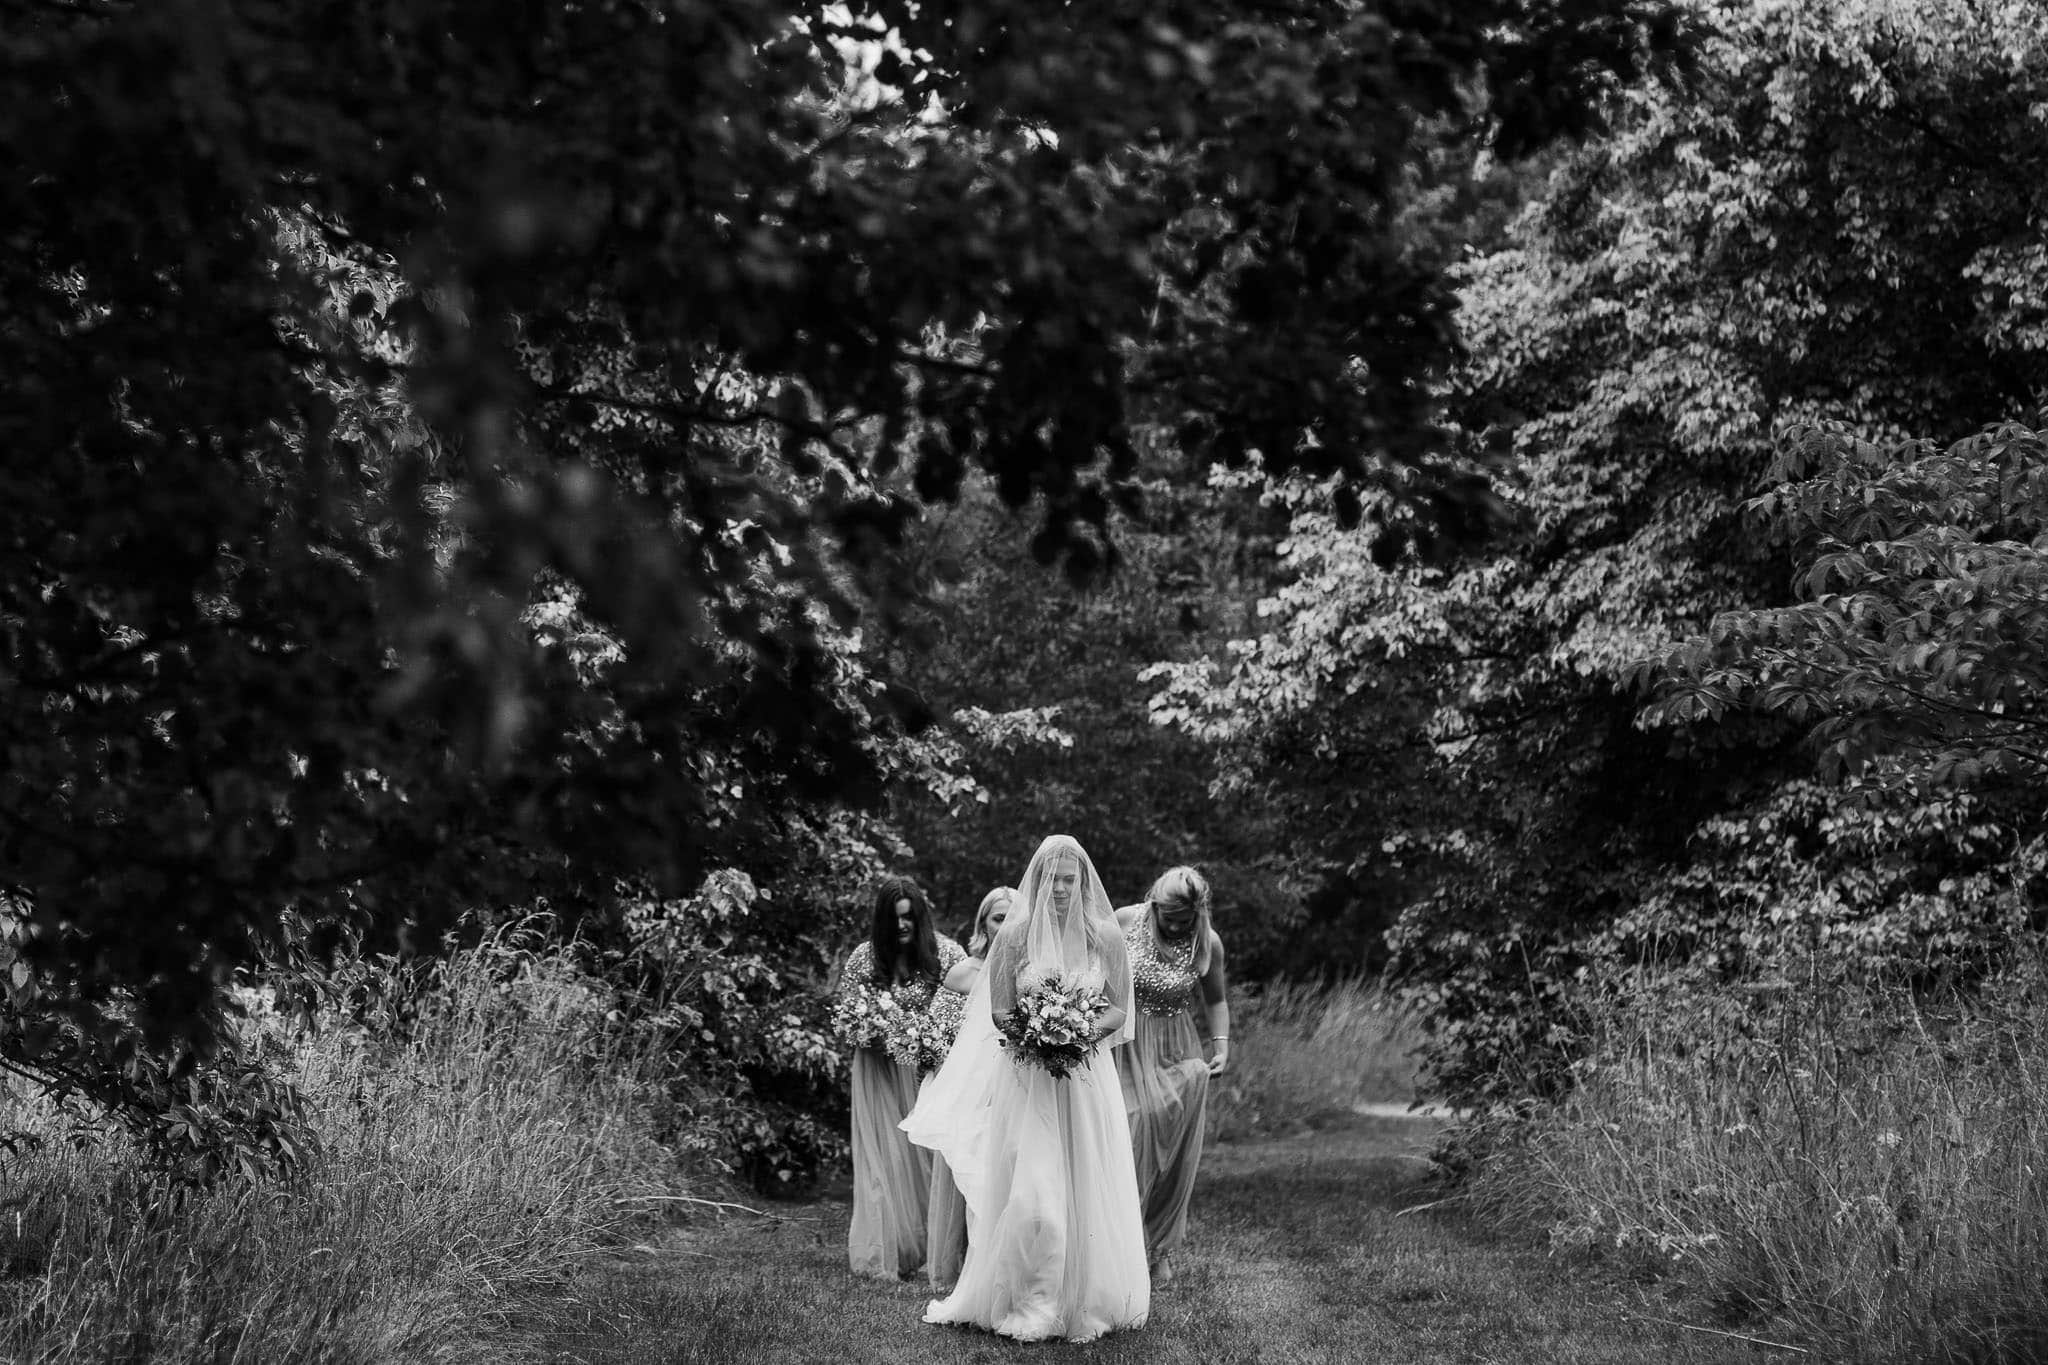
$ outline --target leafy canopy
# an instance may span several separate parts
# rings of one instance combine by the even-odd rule
[[[1038,556],[1095,572],[1136,423],[1169,415],[1189,453],[1360,473],[1413,457],[1426,377],[1453,351],[1439,260],[1404,252],[1388,204],[1421,119],[1461,117],[1481,90],[1504,149],[1583,121],[1591,92],[1673,46],[1673,21],[1653,0],[1161,10],[1155,5],[878,7],[896,64],[854,80],[844,46],[878,30],[755,0],[168,0],[0,0],[0,137],[15,158],[0,192],[0,359],[12,393],[0,427],[0,892],[8,906],[9,1062],[160,1099],[156,1045],[201,1028],[225,981],[291,939],[319,948],[350,921],[424,941],[460,909],[541,896],[585,904],[645,878],[650,896],[691,896],[719,868],[840,867],[875,842],[834,811],[873,805],[892,776],[933,771],[896,690],[860,658],[860,612],[892,586],[891,546],[920,502],[948,499],[977,465],[1012,507],[1039,500]]]
[[[1447,1030],[1437,1078],[1476,1094],[1507,1060],[1541,1054],[1584,958],[1571,945],[1656,894],[1663,877],[1709,859],[1694,831],[1730,812],[1764,815],[1780,783],[1805,773],[1790,717],[1760,709],[1645,730],[1636,723],[1653,664],[1720,615],[1783,606],[1792,547],[1745,515],[1783,429],[1835,419],[1889,443],[1911,432],[1950,442],[1990,417],[2032,410],[2040,400],[2040,171],[2048,145],[2048,25],[2033,4],[1916,0],[1901,4],[1697,5],[1707,29],[1687,87],[1640,86],[1617,96],[1608,130],[1563,153],[1503,243],[1461,266],[1459,323],[1467,359],[1444,380],[1448,427],[1432,478],[1491,478],[1508,514],[1491,544],[1443,559],[1415,556],[1399,500],[1386,499],[1362,528],[1345,527],[1314,480],[1273,478],[1269,496],[1292,517],[1282,552],[1294,580],[1264,603],[1262,627],[1223,666],[1164,669],[1155,714],[1219,744],[1228,781],[1286,792],[1345,790],[1300,825],[1332,858],[1401,874],[1412,898],[1393,936],[1412,983]]]
[[[1767,710],[1808,726],[1833,775],[1846,771],[1925,789],[1963,785],[1994,774],[2037,781],[2048,762],[2044,712],[2048,686],[2048,433],[2008,422],[1944,448],[1923,440],[1890,447],[1860,440],[1838,427],[1794,433],[1773,472],[1783,481],[1750,505],[1770,530],[1800,550],[1799,601],[1787,607],[1727,613],[1659,659],[1663,695],[1650,714],[1668,722],[1717,717],[1739,706]]]

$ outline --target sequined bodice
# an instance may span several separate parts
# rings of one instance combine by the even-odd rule
[[[1158,943],[1155,939],[1149,910],[1140,920],[1129,940],[1129,949],[1135,996],[1140,1010],[1147,1015],[1170,1016],[1188,1008],[1196,976],[1193,966],[1195,939],[1191,934],[1186,944],[1178,947]]]
[[[956,1037],[964,1018],[965,997],[957,992],[942,988],[935,992],[927,1008],[927,1013],[940,1027],[946,1037]]]
[[[860,985],[894,995],[900,1005],[913,1012],[924,1010],[936,994],[945,994],[930,980],[918,977],[892,984],[880,980],[875,970],[871,944],[864,942],[857,945],[848,958],[842,976],[846,983]],[[941,934],[937,939],[942,974],[967,955],[953,940]]]

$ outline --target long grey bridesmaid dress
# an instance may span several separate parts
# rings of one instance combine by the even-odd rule
[[[848,1237],[848,1264],[854,1273],[892,1280],[914,1272],[924,1263],[931,1170],[930,1152],[911,1143],[898,1125],[916,1103],[919,1079],[915,1068],[895,1062],[880,1048],[856,1047],[851,1063],[851,1138],[853,1173],[853,1205]],[[841,989],[875,984],[871,945],[862,942],[850,954],[841,978]],[[888,987],[905,1010],[924,1011],[936,983],[916,980]],[[938,939],[942,973],[966,955],[957,943],[943,936]]]

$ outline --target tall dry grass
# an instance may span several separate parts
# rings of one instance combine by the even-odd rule
[[[177,1196],[151,1180],[124,1143],[17,1092],[0,1124],[42,1140],[5,1163],[0,1229],[0,1359],[31,1365],[104,1361],[202,1361],[235,1364],[503,1361],[507,1348],[498,1332],[528,1293],[557,1281],[580,1254],[623,1235],[662,1191],[667,1157],[646,1135],[640,1118],[647,1059],[605,1025],[600,1004],[561,951],[526,951],[502,938],[453,957],[407,1004],[418,1011],[399,1041],[333,1020],[296,1044],[289,1071],[304,1092],[321,1150],[302,1179],[286,1185],[234,1181]]]
[[[1733,1316],[1773,1319],[1839,1358],[1880,1361],[2037,1361],[2048,1358],[2048,976],[2032,958],[1978,988],[1930,999],[1901,987],[1827,978],[1818,969],[1742,993],[1676,992],[1645,981],[1595,1013],[1594,1045],[1569,1096],[1539,1118],[1528,1140],[1494,1161],[1474,1196],[1549,1223],[1554,1246],[1618,1254],[1642,1268],[1678,1273]]]
[[[1414,1096],[1415,1052],[1421,1031],[1389,994],[1369,978],[1353,977],[1326,984],[1280,980],[1233,1002],[1231,1067],[1211,1096],[1208,1133],[1217,1140],[1240,1140],[1316,1126],[1368,1102],[1406,1103]]]

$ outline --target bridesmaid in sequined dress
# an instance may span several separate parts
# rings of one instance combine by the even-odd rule
[[[967,1247],[967,1208],[943,1156],[933,1153],[927,1228],[927,1278],[934,1288],[950,1286],[958,1277]],[[986,894],[978,908],[968,944],[968,956],[953,966],[945,978],[942,989],[935,993],[927,1012],[946,1025],[949,1033],[958,1034],[965,997],[981,970],[990,944],[1007,916],[1015,889],[999,886]]]
[[[1169,868],[1153,885],[1145,902],[1119,910],[1116,917],[1126,936],[1138,1011],[1133,1042],[1114,1051],[1132,1135],[1148,1258],[1155,1288],[1173,1278],[1172,1254],[1182,1243],[1205,1132],[1207,1098],[1211,1079],[1222,1074],[1229,1061],[1229,1015],[1224,947],[1210,924],[1210,891],[1205,879],[1191,866]],[[1198,1034],[1195,1014],[1199,1005],[1204,1027]],[[1211,1045],[1204,1056],[1204,1034]]]
[[[898,1125],[916,1101],[919,1079],[913,1067],[896,1062],[879,1047],[858,1047],[851,1058],[851,1140],[853,1175],[853,1205],[848,1237],[849,1268],[857,1274],[887,1279],[912,1275],[925,1260],[931,1154],[911,1143]],[[840,992],[863,987],[890,992],[906,1010],[924,1011],[949,971],[966,955],[957,943],[933,930],[931,908],[923,892],[910,880],[893,876],[880,885],[874,904],[869,938],[853,949],[840,973]]]

